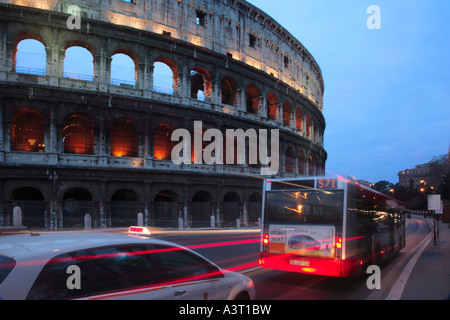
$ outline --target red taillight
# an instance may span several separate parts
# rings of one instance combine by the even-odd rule
[[[342,247],[342,239],[341,237],[337,237],[335,245],[337,249],[341,249]]]
[[[269,235],[268,234],[264,234],[263,237],[263,243],[267,245],[269,242]]]

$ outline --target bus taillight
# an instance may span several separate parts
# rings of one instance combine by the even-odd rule
[[[269,241],[269,236],[268,234],[264,234],[263,237],[263,243],[266,245],[268,245]]]
[[[267,234],[263,234],[263,238],[262,241],[263,245],[262,246],[263,252],[268,252],[269,250],[269,235]]]
[[[341,249],[342,247],[342,239],[341,237],[337,237],[335,245],[337,249]]]

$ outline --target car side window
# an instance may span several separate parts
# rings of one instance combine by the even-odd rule
[[[138,245],[134,246],[104,247],[77,251],[57,256],[47,263],[39,275],[28,294],[27,299],[68,299],[129,289],[151,285],[165,281],[164,272],[154,262],[150,253],[154,247]],[[80,288],[68,289],[67,282],[72,273],[67,273],[69,266],[78,265],[80,272]]]
[[[159,250],[158,257],[169,276],[171,281],[182,282],[224,277],[218,268],[208,262],[200,257],[188,251],[181,249],[168,248]]]

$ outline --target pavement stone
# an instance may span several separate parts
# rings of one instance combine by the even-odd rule
[[[434,237],[433,237],[417,261],[412,271],[404,289],[401,299],[404,300],[450,300],[450,228],[448,223],[439,222],[439,236],[434,243]]]

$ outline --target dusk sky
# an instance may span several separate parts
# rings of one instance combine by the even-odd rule
[[[324,141],[328,157],[326,164],[327,174],[349,175],[374,183],[381,180],[387,180],[393,183],[398,182],[397,172],[431,161],[432,157],[448,153],[450,137],[450,0],[426,0],[338,0],[251,0],[250,2],[275,19],[305,46],[314,57],[321,68],[325,84],[324,107],[323,111],[326,122]],[[86,56],[86,63],[81,63],[82,55],[75,47],[66,51],[66,61],[73,53],[76,63],[64,71],[84,74],[92,71],[92,56]],[[120,60],[112,67],[113,79],[116,67],[121,79],[133,80],[134,70],[132,60],[125,56],[130,62],[123,61],[123,70],[128,70],[130,74],[124,77]],[[366,22],[373,14],[366,11],[371,4],[380,8],[380,29],[369,30]],[[28,65],[39,53],[22,56]],[[172,81],[170,70],[167,66],[168,80]],[[23,51],[34,51],[25,47]],[[155,68],[155,74],[161,72]]]
[[[340,1],[324,0],[249,0],[255,5],[276,20],[304,45],[317,61],[322,71],[325,84],[324,107],[323,111],[326,122],[324,142],[328,157],[326,164],[327,174],[351,175],[374,183],[380,180],[387,180],[393,183],[398,182],[397,172],[429,161],[432,157],[448,153],[450,133],[450,0],[426,0],[344,0]],[[381,29],[370,30],[365,23],[373,15],[366,12],[369,5],[378,5],[381,15]]]

